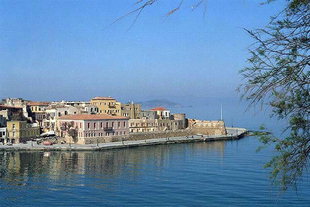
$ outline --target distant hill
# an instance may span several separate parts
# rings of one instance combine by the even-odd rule
[[[177,103],[164,99],[153,99],[155,100],[151,100],[140,102],[138,103],[141,104],[142,104],[142,108],[146,109],[151,108],[158,107],[162,106],[160,107],[171,108],[177,108],[186,107],[182,105],[178,103]]]

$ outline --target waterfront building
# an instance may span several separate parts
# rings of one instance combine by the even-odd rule
[[[27,105],[30,109],[32,113],[40,112],[44,112],[46,109],[50,104],[50,102],[28,102]]]
[[[80,101],[62,101],[60,102],[52,102],[55,104],[65,105],[69,105],[77,108],[81,110],[79,111],[82,113],[91,114],[95,114],[99,112],[98,106],[97,108],[96,106],[91,104],[90,102]]]
[[[4,117],[7,120],[24,120],[25,118],[23,114],[23,109],[22,107],[18,107],[5,105],[0,105],[0,116]]]
[[[141,104],[136,104],[132,102],[125,104],[121,104],[121,116],[128,117],[130,119],[137,119],[139,115],[139,114],[141,111]]]
[[[78,108],[73,106],[67,105],[60,105],[56,104],[58,105],[50,105],[46,110],[46,117],[43,121],[43,131],[46,132],[51,131],[55,131],[56,129],[56,123],[57,119],[61,117],[66,115],[81,114],[81,110]]]
[[[129,122],[129,127],[130,133],[150,132],[158,131],[158,124],[157,120],[153,119],[130,119]]]
[[[7,138],[7,128],[5,127],[0,127],[0,143],[4,144],[8,141]]]
[[[81,114],[79,115],[69,115],[60,117],[57,122],[57,129],[56,131],[58,135],[64,138],[68,141],[73,141],[82,144],[100,142],[107,141],[111,141],[113,137],[124,137],[129,135],[128,117],[117,116],[113,116],[105,114]]]
[[[82,109],[83,112],[81,113],[93,114],[97,114],[99,112],[99,108],[96,106],[90,104],[88,105],[87,105],[84,107]]]
[[[46,110],[50,103],[48,102],[28,102],[27,104],[28,110],[29,108],[30,113],[29,113],[32,118],[32,121],[38,123],[40,127],[43,127],[43,121],[46,117]]]
[[[178,120],[162,119],[157,119],[158,131],[173,131],[177,130],[184,129],[184,125],[182,120]]]
[[[27,141],[33,138],[35,138],[40,136],[40,127],[36,124],[32,124],[28,123],[25,121],[8,121],[7,124],[7,132],[8,142],[13,143],[19,143]]]
[[[3,105],[18,107],[22,107],[26,105],[27,105],[27,103],[31,101],[27,100],[25,100],[21,98],[7,98],[2,100]]]
[[[29,120],[30,122],[31,120],[31,116],[30,118],[28,112],[27,108],[27,104],[32,101],[21,99],[23,98],[7,98],[2,100],[3,104],[4,105],[13,107],[22,108],[23,116],[25,118]]]
[[[137,119],[156,119],[158,118],[157,113],[156,111],[150,111],[142,110],[142,111],[138,113],[138,115]]]
[[[188,123],[187,121],[186,114],[184,113],[174,113],[176,114],[172,114],[172,116],[171,116],[173,120],[179,120],[183,121],[181,123],[180,121],[181,127],[182,128],[184,129],[188,127]]]
[[[170,119],[170,111],[167,109],[163,107],[157,107],[149,110],[154,111],[158,114],[157,115],[158,119]]]
[[[184,129],[186,128],[185,119],[185,114],[182,115],[184,116],[179,116],[179,114],[177,114],[176,119],[173,119],[175,117],[171,116],[172,119],[149,119],[144,118],[140,119],[130,119],[129,122],[129,127],[130,133],[150,132],[161,131],[174,131]]]
[[[0,127],[2,127],[6,126],[6,121],[7,121],[5,117],[2,115],[0,115]],[[1,114],[1,110],[0,112]]]
[[[98,113],[102,114],[106,114],[114,116],[121,116],[121,103],[119,102],[117,102],[117,100],[111,97],[96,97],[91,99],[90,103],[95,106],[98,107],[99,111]]]

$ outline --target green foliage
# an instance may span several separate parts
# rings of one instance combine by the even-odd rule
[[[250,101],[251,104],[262,103],[267,103],[272,109],[272,115],[282,119],[286,119],[290,122],[285,130],[290,134],[284,138],[279,138],[275,137],[271,134],[258,134],[262,143],[266,145],[271,143],[277,154],[265,167],[272,168],[271,177],[275,183],[280,185],[284,191],[291,185],[296,186],[297,181],[305,171],[309,164],[310,142],[309,130],[310,94],[309,90],[310,76],[310,58],[309,54],[310,44],[310,4],[309,0],[289,0],[286,9],[277,16],[273,17],[269,25],[265,28],[252,31],[246,30],[256,42],[250,50],[249,66],[240,71],[246,81],[240,88],[243,92],[243,98]]]

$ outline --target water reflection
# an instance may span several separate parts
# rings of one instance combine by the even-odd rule
[[[1,180],[9,185],[21,186],[30,184],[29,179],[36,177],[43,177],[52,180],[62,180],[69,185],[72,176],[81,175],[85,175],[97,178],[112,179],[121,176],[125,176],[129,179],[134,179],[143,173],[142,166],[152,166],[156,170],[160,170],[165,167],[169,167],[170,163],[170,157],[177,156],[181,159],[192,156],[197,153],[201,153],[201,150],[208,154],[221,157],[224,156],[225,142],[214,142],[210,143],[197,143],[189,144],[167,145],[156,146],[137,148],[104,151],[96,152],[0,152],[0,189],[1,187]]]

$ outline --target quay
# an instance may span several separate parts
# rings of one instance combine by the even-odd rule
[[[227,135],[204,135],[200,134],[189,136],[172,137],[162,138],[149,139],[139,140],[131,140],[118,142],[114,142],[93,144],[83,144],[85,145],[77,144],[55,144],[51,146],[39,145],[33,142],[29,142],[26,144],[14,144],[10,146],[6,145],[0,145],[0,151],[92,151],[90,150],[96,151],[114,149],[129,148],[133,147],[150,146],[154,145],[175,144],[181,143],[204,142],[220,141],[231,140],[237,140],[247,135],[247,130],[243,128],[236,128],[226,127]]]

